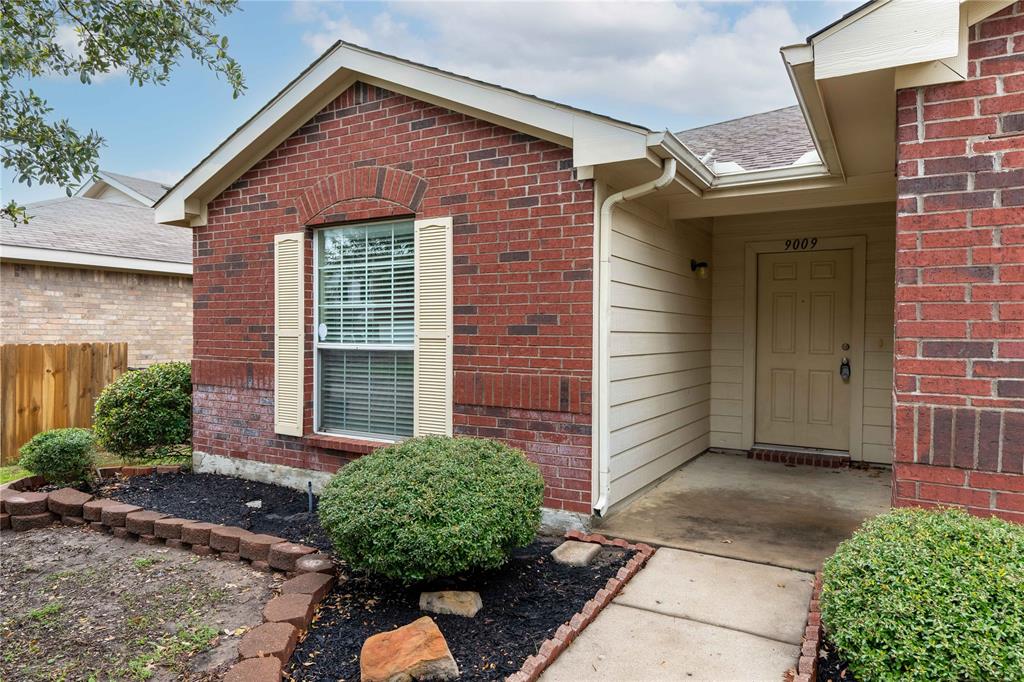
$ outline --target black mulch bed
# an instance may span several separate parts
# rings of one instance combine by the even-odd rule
[[[130,477],[111,484],[101,492],[104,496],[151,510],[193,520],[234,526],[255,532],[273,535],[326,550],[330,550],[330,543],[319,523],[316,513],[309,514],[307,493],[280,486],[213,474],[180,473]],[[261,508],[247,507],[246,502],[261,500]]]
[[[854,675],[848,670],[847,665],[826,635],[823,639],[819,648],[817,664],[817,682],[856,682]]]
[[[469,589],[479,591],[484,605],[475,618],[431,614],[446,639],[460,669],[462,680],[500,680],[517,671],[528,656],[535,654],[542,643],[575,614],[634,554],[617,548],[604,548],[590,567],[572,568],[555,563],[549,555],[562,539],[542,538],[515,553],[506,567],[467,578],[440,581],[431,585],[408,588],[356,575],[334,589],[325,600],[319,616],[294,654],[289,673],[295,681],[359,680],[359,654],[364,641],[371,635],[410,623],[425,614],[418,609],[419,592],[443,589]]]

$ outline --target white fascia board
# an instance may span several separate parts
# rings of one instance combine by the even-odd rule
[[[677,162],[677,174],[683,176],[696,187],[690,190],[698,195],[712,185],[716,178],[715,173],[702,162],[673,132],[667,131],[652,133],[647,136],[648,147],[660,158],[675,158]]]
[[[124,257],[9,245],[2,245],[0,249],[0,260],[7,261],[32,262],[62,266],[152,273],[170,275],[192,276],[192,264]]]
[[[780,52],[798,103],[820,159],[829,172],[838,176],[844,175],[843,168],[823,97],[814,74],[814,49],[808,45],[796,45],[781,48]]]

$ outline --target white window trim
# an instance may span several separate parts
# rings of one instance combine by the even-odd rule
[[[327,438],[338,438],[353,439],[390,444],[399,442],[411,437],[398,435],[390,436],[380,434],[372,435],[356,432],[330,432],[321,430],[320,369],[320,349],[326,350],[405,351],[413,352],[415,359],[415,344],[350,344],[319,341],[319,294],[320,232],[347,227],[366,227],[383,223],[404,222],[400,220],[390,219],[386,220],[361,222],[348,225],[330,225],[319,227],[313,230],[313,244],[314,248],[312,268],[313,272],[312,295],[313,319],[313,434]]]

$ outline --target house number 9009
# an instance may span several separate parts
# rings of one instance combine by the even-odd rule
[[[815,249],[819,238],[813,237],[814,238],[790,239],[784,241],[784,250],[789,251]]]

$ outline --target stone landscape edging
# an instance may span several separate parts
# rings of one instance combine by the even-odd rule
[[[553,636],[542,643],[537,653],[527,658],[519,670],[506,678],[504,682],[534,682],[585,629],[622,589],[627,582],[641,569],[655,552],[656,548],[644,543],[634,544],[622,539],[610,539],[600,534],[587,534],[577,530],[569,530],[565,535],[566,539],[625,549],[636,553],[583,607],[566,622],[559,626]]]
[[[820,612],[820,596],[822,588],[822,572],[816,572],[808,609],[808,615],[799,658],[795,671],[791,669],[784,677],[784,682],[815,682],[817,675],[818,653],[821,646],[823,635]]]

